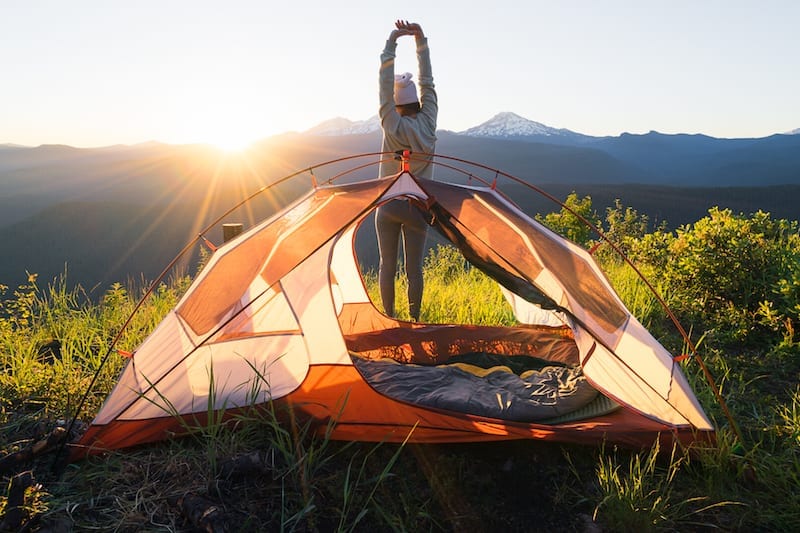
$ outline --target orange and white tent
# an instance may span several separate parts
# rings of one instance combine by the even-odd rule
[[[333,420],[331,438],[372,441],[402,441],[447,442],[530,438],[581,443],[606,441],[645,447],[662,437],[686,443],[713,437],[713,428],[674,357],[630,314],[588,252],[541,225],[492,187],[461,185],[419,179],[404,170],[392,177],[316,187],[291,205],[218,248],[177,305],[136,350],[98,414],[76,446],[85,450],[115,449],[163,439],[182,431],[182,421],[204,421],[211,401],[215,410],[232,410],[273,401],[323,425]],[[462,251],[466,259],[499,282],[520,323],[513,327],[409,323],[384,316],[368,297],[353,246],[357,229],[378,206],[395,198],[413,202],[426,212],[431,225]],[[493,401],[502,403],[499,414],[491,416],[452,404],[436,405],[418,403],[414,396],[396,397],[370,382],[361,368],[370,362],[389,361],[403,370],[441,368],[457,357],[478,352],[503,357],[530,356],[580,371],[584,379],[611,408],[595,409],[585,404],[582,414],[563,413],[556,407],[545,417],[503,419],[503,409],[518,401],[495,390]],[[460,396],[475,396],[471,390],[459,390]],[[383,374],[385,384],[393,384],[391,374]],[[409,381],[426,382],[417,376]]]

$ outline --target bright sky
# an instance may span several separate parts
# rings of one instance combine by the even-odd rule
[[[214,0],[0,0],[0,143],[31,145],[61,143],[84,147],[156,140],[171,143],[208,142],[232,146],[286,131],[302,131],[335,116],[362,121],[376,114],[378,57],[396,18],[419,22],[428,36],[440,105],[439,128],[460,131],[481,123],[500,111],[512,111],[534,121],[591,135],[617,135],[624,132],[702,133],[719,137],[760,137],[800,128],[800,0],[688,0],[650,1],[456,0],[380,2],[373,0]],[[417,72],[411,37],[401,41],[396,70]]]

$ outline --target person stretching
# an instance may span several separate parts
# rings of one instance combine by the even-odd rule
[[[438,104],[434,85],[427,40],[419,24],[398,20],[384,47],[379,74],[379,113],[383,135],[382,152],[395,152],[407,150],[418,156],[411,158],[409,166],[412,174],[420,178],[433,179],[433,165],[430,157],[435,151]],[[423,275],[422,268],[427,230],[427,223],[422,212],[408,200],[395,199],[377,208],[375,223],[379,253],[379,290],[385,313],[395,317],[395,284],[400,235],[403,239],[405,273],[408,280],[409,313],[414,322],[419,320],[423,288]],[[420,99],[410,73],[394,75],[394,63],[398,38],[405,35],[413,35],[415,39],[419,73]],[[381,161],[380,177],[396,174],[398,169],[394,161]]]

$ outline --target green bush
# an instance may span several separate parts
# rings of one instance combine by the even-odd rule
[[[606,238],[617,246],[624,254],[629,255],[635,243],[642,239],[646,236],[649,229],[649,216],[642,214],[630,207],[624,207],[619,199],[616,199],[614,207],[607,207],[606,212],[604,231]],[[661,229],[666,225],[662,222]]]
[[[582,221],[580,217],[598,227],[600,223],[599,217],[592,207],[592,203],[590,195],[580,199],[574,191],[564,200],[564,207],[558,212],[549,213],[544,216],[536,215],[537,220],[557,233],[582,246],[588,246],[593,238],[593,230]]]
[[[714,336],[724,341],[757,343],[777,340],[775,334],[787,320],[796,321],[799,315],[798,298],[800,294],[800,240],[797,223],[772,219],[769,214],[760,211],[748,218],[716,207],[709,210],[709,215],[691,225],[680,227],[674,239],[664,239],[668,244],[668,256],[664,264],[663,276],[671,291],[671,305],[691,320],[713,331]]]

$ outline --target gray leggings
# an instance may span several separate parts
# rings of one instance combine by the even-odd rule
[[[394,282],[397,271],[397,263],[400,234],[403,238],[404,262],[408,285],[409,312],[413,320],[419,320],[423,287],[422,267],[427,228],[427,224],[421,211],[408,200],[392,200],[377,209],[375,222],[380,259],[379,266],[379,289],[385,312],[390,316],[395,316],[394,302],[395,298]]]

